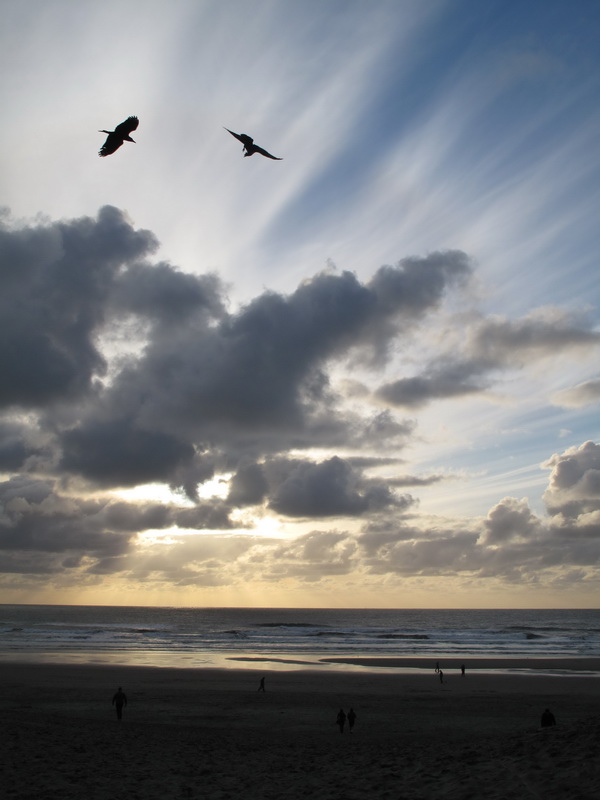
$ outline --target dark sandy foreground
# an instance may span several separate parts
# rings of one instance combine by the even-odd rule
[[[590,800],[600,799],[600,682],[598,678],[516,674],[447,673],[443,686],[434,674],[392,674],[388,672],[258,672],[254,670],[177,670],[136,667],[0,664],[0,798],[115,800],[167,800],[178,798],[263,798],[336,800],[449,798],[483,800],[532,798]],[[341,735],[334,722],[338,709],[352,706],[359,716],[353,733]],[[129,698],[122,722],[118,723],[110,700],[120,684]],[[546,706],[554,712],[558,726],[541,730],[538,719]],[[266,675],[266,693],[256,692],[261,675]]]

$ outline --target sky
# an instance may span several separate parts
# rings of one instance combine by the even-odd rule
[[[4,113],[0,162],[0,602],[204,606],[494,608],[597,607],[600,596],[600,283],[598,276],[600,185],[600,4],[595,0],[254,0],[21,0],[0,0],[0,100]],[[141,120],[133,138],[109,157],[97,157],[106,133],[132,114]],[[281,161],[243,154],[242,144],[224,129],[249,135]]]

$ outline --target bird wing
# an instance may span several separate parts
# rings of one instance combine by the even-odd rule
[[[275,157],[264,149],[258,146],[254,145],[254,152],[260,153],[264,156],[274,160],[284,160],[281,158]]]
[[[115,133],[124,137],[132,132],[137,129],[139,123],[139,119],[135,116],[129,116],[126,120],[118,125],[115,129]]]
[[[253,142],[253,138],[246,134],[238,134],[234,132],[229,129],[225,128],[228,132],[245,145],[251,145]]]
[[[99,156],[104,157],[109,155],[115,152],[123,143],[123,138],[112,131],[107,137],[104,143],[99,152]]]

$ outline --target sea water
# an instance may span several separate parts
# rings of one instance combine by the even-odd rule
[[[271,666],[302,667],[323,665],[323,659],[334,657],[417,657],[428,663],[441,657],[465,659],[480,657],[600,657],[600,610],[406,610],[208,608],[21,605],[0,605],[0,661],[51,661],[65,663],[113,663],[176,667],[223,666],[252,666],[268,660]]]

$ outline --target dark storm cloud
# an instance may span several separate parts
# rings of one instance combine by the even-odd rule
[[[40,504],[48,497],[52,495],[54,486],[54,482],[32,478],[30,476],[16,475],[9,479],[0,483],[0,502],[5,507],[11,503],[18,502],[19,505]]]
[[[373,513],[388,508],[405,509],[414,501],[408,496],[396,496],[384,480],[366,478],[359,469],[348,460],[334,457],[320,462],[296,459],[275,458],[261,463],[243,464],[232,477],[228,499],[229,503],[242,506],[266,503],[268,507],[280,514],[292,517],[331,517],[340,516],[353,517]]]
[[[180,272],[164,262],[153,266],[143,263],[135,263],[119,276],[115,284],[115,303],[116,307],[147,318],[154,322],[179,325],[192,315],[205,313],[217,318],[224,314],[223,296],[224,288],[216,275],[195,276]]]
[[[62,438],[63,456],[59,467],[68,472],[74,472],[100,485],[113,486],[130,486],[158,481],[167,481],[175,469],[192,461],[195,453],[193,446],[167,433],[140,427],[127,418],[106,421],[91,420],[86,426],[64,431]]]
[[[29,427],[23,424],[8,420],[4,422],[0,420],[0,471],[12,472],[21,469],[29,457],[39,453],[40,449],[33,441]]]
[[[335,446],[387,440],[395,443],[411,434],[415,423],[399,422],[387,410],[365,421],[340,412],[326,372],[329,358],[346,356],[351,348],[381,346],[381,340],[392,335],[395,323],[407,324],[437,305],[447,287],[466,278],[470,269],[465,255],[450,252],[379,269],[370,284],[361,284],[353,274],[318,274],[287,296],[267,291],[234,314],[226,314],[218,300],[218,285],[212,278],[196,286],[195,303],[186,308],[180,325],[151,330],[141,357],[128,362],[90,408],[60,437],[64,453],[62,468],[106,484],[112,474],[115,485],[165,479],[183,471],[192,458],[191,442],[208,456],[220,450],[238,457],[320,445]],[[164,267],[148,269],[145,279],[158,282],[136,296],[127,274],[118,281],[115,303],[127,301],[130,311],[135,309],[134,297],[149,315],[159,301],[164,283],[173,283],[176,308],[189,293],[184,278]],[[160,462],[153,457],[161,448],[166,455]]]
[[[154,237],[149,231],[134,231],[117,209],[106,207],[99,212],[97,220],[85,218],[13,230],[5,226],[0,226],[0,278],[2,285],[0,296],[0,406],[40,407],[57,400],[76,397],[89,390],[93,376],[105,372],[106,362],[96,345],[96,334],[105,317],[106,306],[115,276],[124,263],[151,253],[158,246]]]
[[[383,481],[365,479],[351,467],[348,461],[335,457],[320,463],[305,462],[289,463],[285,465],[287,473],[273,494],[270,500],[270,507],[277,512],[288,516],[303,517],[351,516],[359,516],[368,512],[376,512],[384,508],[407,503],[397,499]]]
[[[463,333],[452,352],[428,362],[421,374],[388,382],[379,388],[376,394],[379,399],[391,405],[413,409],[421,407],[434,400],[478,393],[490,388],[494,373],[504,369],[520,368],[525,364],[575,349],[600,345],[600,334],[592,328],[591,320],[556,311],[543,314],[533,314],[520,320],[512,321],[495,318],[485,319],[480,317],[462,321]]]
[[[256,463],[242,463],[239,467],[236,473],[232,476],[228,497],[228,502],[235,506],[240,507],[251,505],[256,505],[262,503],[268,492],[268,484],[263,466]]]

